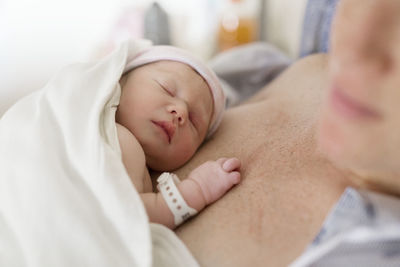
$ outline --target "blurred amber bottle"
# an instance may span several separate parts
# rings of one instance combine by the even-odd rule
[[[259,39],[258,34],[259,33],[257,0],[227,0],[226,6],[221,15],[218,33],[218,48],[220,52],[242,44],[256,41]]]

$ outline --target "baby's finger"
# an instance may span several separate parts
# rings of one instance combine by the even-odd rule
[[[223,163],[228,159],[224,157],[222,158],[220,158],[216,160],[217,163],[221,165],[225,164]]]
[[[232,182],[233,184],[237,184],[239,183],[241,179],[241,175],[240,172],[236,171],[232,172],[228,174],[229,178]]]
[[[230,172],[234,170],[236,170],[240,168],[241,164],[240,160],[236,158],[229,158],[223,163],[222,167],[225,171]]]

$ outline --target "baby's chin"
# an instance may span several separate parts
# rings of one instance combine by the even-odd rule
[[[171,172],[181,167],[187,163],[193,155],[193,154],[189,156],[191,157],[187,157],[180,159],[176,157],[168,157],[154,158],[146,157],[146,163],[148,167],[149,168],[154,171],[164,172],[167,171]]]

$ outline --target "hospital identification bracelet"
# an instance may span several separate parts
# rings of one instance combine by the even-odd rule
[[[162,195],[168,206],[174,216],[174,221],[176,226],[180,225],[184,221],[188,219],[188,218],[197,214],[197,210],[194,209],[188,206],[176,186],[180,181],[176,175],[168,172],[164,172],[158,177],[157,182],[158,183],[157,187],[159,191]]]

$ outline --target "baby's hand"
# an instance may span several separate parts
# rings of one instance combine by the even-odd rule
[[[215,161],[209,161],[204,163],[195,169],[190,173],[188,178],[194,180],[200,187],[207,205],[217,200],[222,196],[234,185],[239,183],[241,178],[239,170],[241,164],[239,159],[235,158],[221,158]]]

